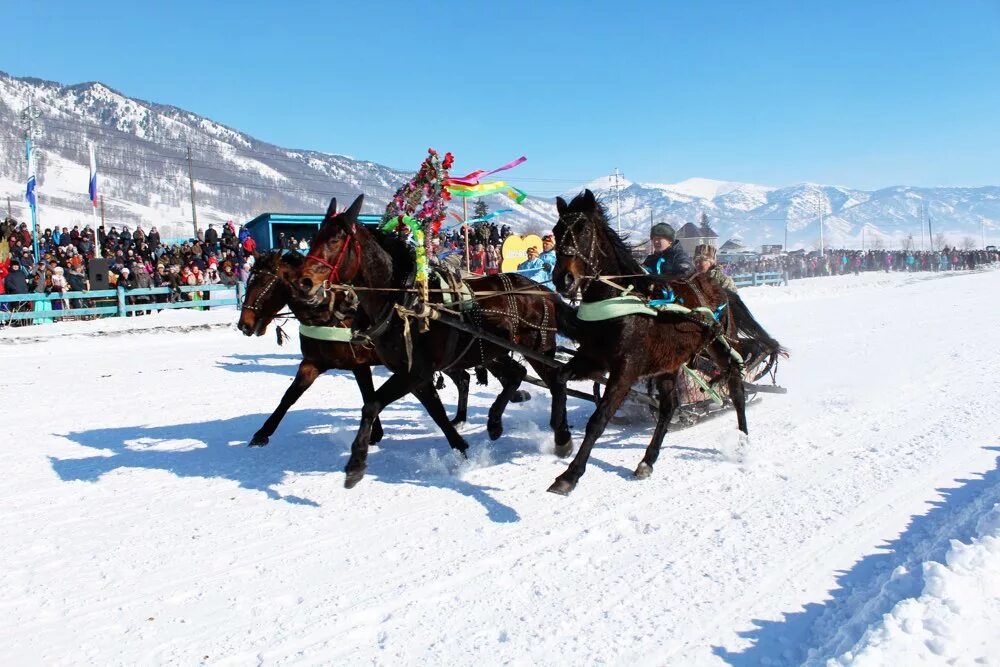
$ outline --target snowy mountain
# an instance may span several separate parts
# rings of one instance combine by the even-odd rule
[[[409,176],[406,172],[345,156],[276,146],[182,109],[128,97],[98,82],[67,86],[31,78],[16,78],[0,72],[0,193],[9,196],[14,217],[27,219],[22,112],[32,101],[41,114],[37,121],[39,226],[86,224],[92,216],[86,193],[88,173],[87,141],[95,142],[108,224],[157,224],[165,237],[191,235],[192,223],[187,152],[190,148],[199,227],[232,219],[240,223],[262,213],[323,211],[331,196],[349,198],[364,192],[367,212],[380,212],[395,189]],[[893,187],[870,192],[834,186],[803,184],[780,188],[694,177],[675,184],[636,183],[620,178],[617,198],[612,178],[601,177],[567,193],[569,197],[588,186],[604,198],[613,216],[620,205],[622,228],[643,239],[650,221],[668,221],[678,226],[706,214],[723,241],[736,236],[752,247],[765,243],[783,244],[787,224],[788,247],[816,247],[819,240],[819,214],[824,215],[824,239],[828,245],[853,247],[876,244],[898,248],[911,233],[919,249],[922,213],[925,209],[935,236],[942,232],[950,243],[979,242],[982,224],[988,242],[995,243],[1000,232],[1000,187],[958,188]],[[556,213],[551,199],[531,197],[520,206],[501,196],[488,199],[491,209],[514,208],[517,212],[502,219],[521,231],[538,231],[552,227]]]
[[[408,173],[363,160],[309,150],[288,149],[270,144],[201,116],[173,107],[130,98],[98,82],[67,86],[31,78],[16,78],[0,72],[0,195],[9,197],[11,209],[17,219],[30,218],[24,198],[26,171],[21,113],[32,101],[39,112],[36,145],[40,228],[91,223],[93,213],[87,197],[88,165],[88,141],[96,144],[99,169],[99,191],[104,197],[107,224],[157,225],[165,237],[190,236],[193,230],[187,152],[190,147],[196,190],[196,210],[199,227],[232,219],[239,223],[265,212],[305,212],[325,210],[331,196],[350,199],[362,192],[366,195],[365,212],[381,212],[396,188],[409,177]],[[519,225],[550,226],[543,213],[555,207],[541,199],[519,206],[503,196],[490,202],[491,208],[516,208]],[[414,155],[414,168],[424,156]]]
[[[677,226],[698,220],[703,212],[723,240],[737,237],[753,248],[762,244],[783,244],[787,225],[788,247],[793,248],[818,248],[820,217],[822,213],[825,245],[831,247],[870,247],[900,247],[912,233],[914,248],[921,248],[921,226],[924,244],[930,246],[929,233],[942,234],[949,244],[963,244],[969,238],[979,247],[982,225],[988,243],[996,243],[1000,230],[1000,187],[958,188],[928,188],[897,186],[871,192],[809,183],[780,188],[699,178],[691,178],[676,184],[658,184],[627,182],[617,194],[606,178],[588,184],[605,202],[613,220],[619,206],[622,229],[638,239],[643,237],[651,221],[665,221]]]

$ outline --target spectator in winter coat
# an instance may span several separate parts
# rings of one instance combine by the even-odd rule
[[[9,267],[9,272],[4,281],[4,289],[7,294],[27,294],[30,292],[27,277],[23,271],[19,260],[12,258]]]
[[[158,249],[161,243],[161,238],[156,226],[152,226],[149,232],[146,237],[146,241],[150,248],[154,251]]]
[[[533,246],[528,248],[527,253],[527,260],[518,265],[518,273],[535,281],[542,284],[550,289],[554,289],[551,280],[551,275],[545,270],[543,261],[539,257],[539,252],[537,247]]]
[[[209,224],[208,230],[205,231],[204,237],[204,241],[208,244],[214,248],[217,244],[219,240],[218,231],[214,228],[214,224]]]
[[[476,246],[475,251],[470,253],[470,263],[469,267],[471,272],[476,275],[481,276],[485,274],[486,266],[486,254],[484,245],[480,243]]]

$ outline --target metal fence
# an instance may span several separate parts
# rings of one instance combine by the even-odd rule
[[[169,309],[184,309],[223,306],[241,306],[244,293],[244,285],[238,282],[236,287],[221,285],[184,286],[175,291],[165,287],[154,288],[98,290],[49,294],[39,293],[12,295],[0,295],[0,323],[22,320],[48,320],[71,317],[123,317],[133,313]],[[178,300],[170,301],[171,293],[180,296]],[[188,300],[188,294],[196,294],[199,298]],[[47,304],[40,310],[35,304]],[[209,298],[201,298],[207,292]],[[157,296],[166,298],[156,301]]]
[[[19,295],[0,295],[0,324],[23,320],[49,320],[74,317],[123,317],[136,312],[157,311],[167,309],[185,309],[222,306],[242,306],[245,287],[241,282],[234,287],[221,285],[185,286],[178,289],[180,300],[170,301],[173,290],[166,287],[125,290],[121,289],[44,294],[38,293]],[[766,272],[731,276],[738,287],[787,284],[787,278],[783,272]],[[195,294],[200,296],[209,293],[209,299],[189,300],[184,295]],[[49,306],[41,310],[35,306],[39,303],[45,303]],[[156,301],[155,296],[164,296],[168,298]],[[62,306],[59,310],[52,306],[57,303]]]
[[[732,277],[737,287],[746,287],[764,285],[788,285],[787,275],[782,272],[764,272],[760,273],[734,275]]]

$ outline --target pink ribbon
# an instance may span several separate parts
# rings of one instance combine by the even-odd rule
[[[462,185],[473,186],[478,184],[481,178],[506,170],[513,168],[526,161],[526,157],[522,156],[498,168],[489,171],[477,170],[462,177],[449,177],[445,182],[446,185]]]

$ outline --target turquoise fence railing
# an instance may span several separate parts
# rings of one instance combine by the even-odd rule
[[[0,323],[22,320],[54,319],[70,317],[95,316],[124,316],[139,311],[227,306],[241,306],[244,293],[244,284],[238,283],[234,286],[217,285],[185,286],[179,288],[180,299],[173,301],[168,300],[173,290],[166,287],[155,288],[100,290],[48,294],[36,293],[17,295],[0,295]],[[186,295],[194,293],[201,295],[208,293],[209,299],[188,300]],[[36,310],[35,303],[46,302],[49,308]],[[52,306],[54,302],[71,306],[56,310]],[[136,303],[136,297],[148,302]],[[157,301],[156,296],[168,298]]]
[[[759,273],[735,275],[732,277],[737,287],[745,287],[763,285],[787,285],[787,276],[782,272],[761,272]]]

